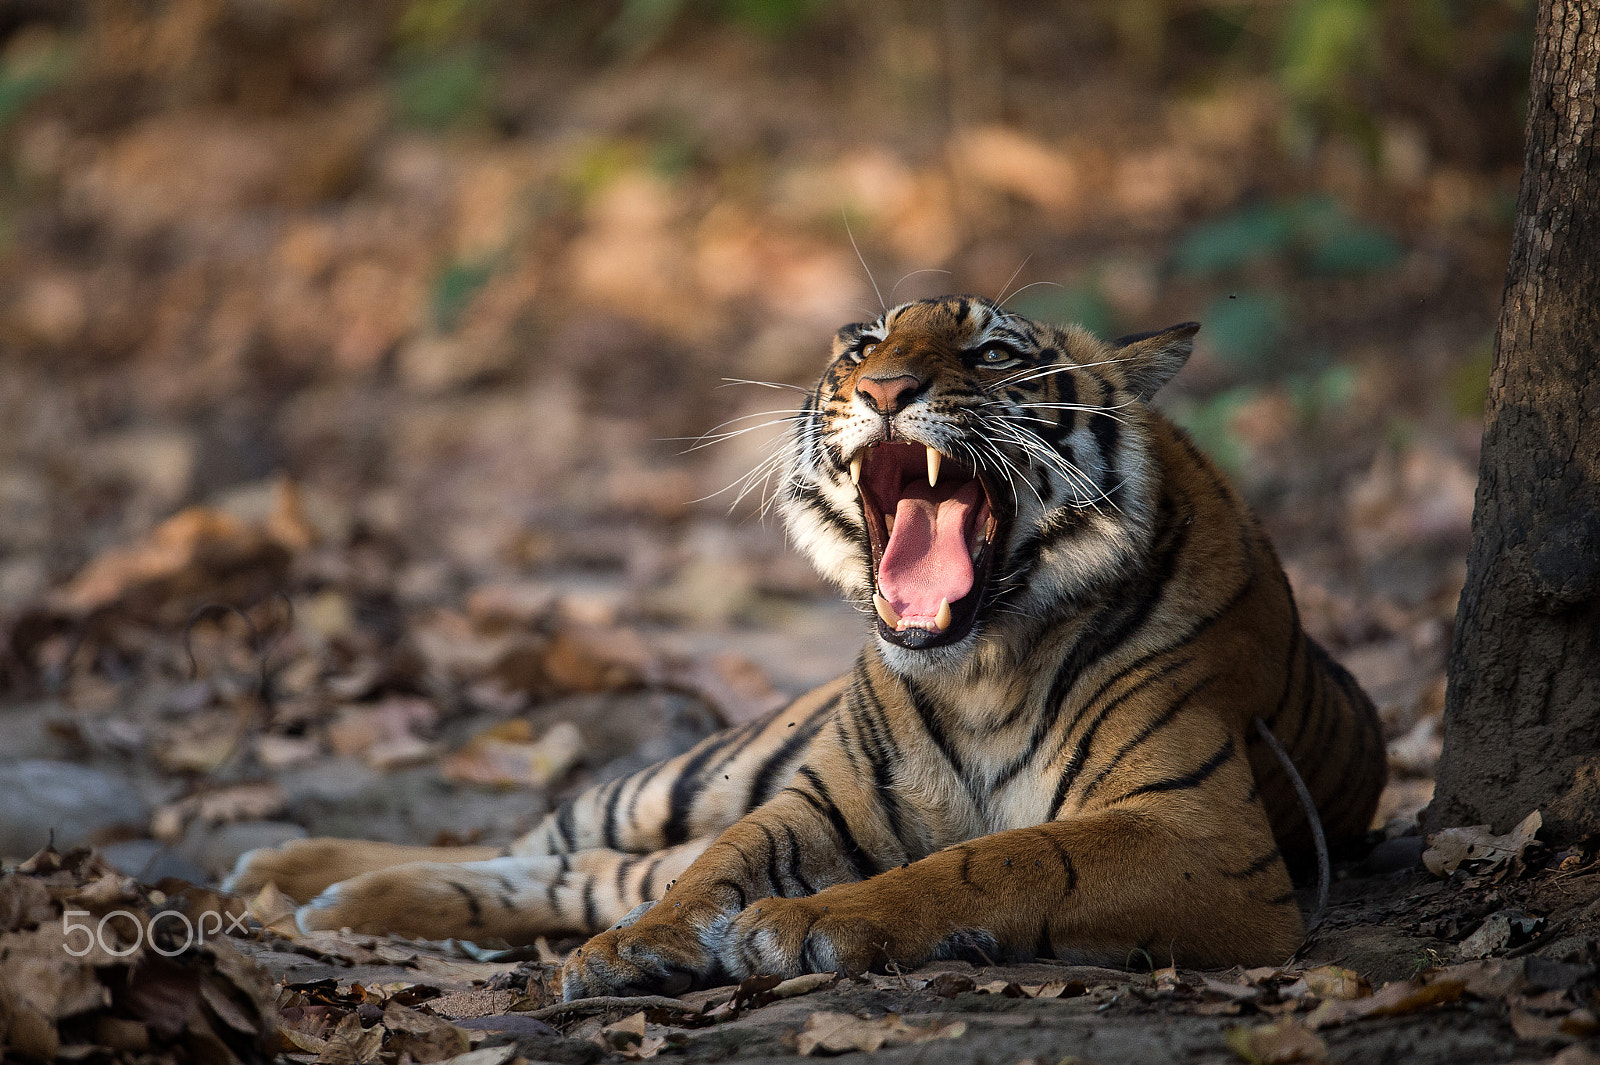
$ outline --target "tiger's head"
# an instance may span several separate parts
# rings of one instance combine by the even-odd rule
[[[871,322],[848,325],[836,333],[831,360],[795,422],[781,502],[791,536],[820,572],[858,603],[875,607],[877,635],[886,665],[906,675],[958,667],[983,645],[997,650],[1026,639],[1093,589],[1136,565],[1150,541],[1155,478],[1147,445],[1150,397],[1175,374],[1191,353],[1195,322],[1107,344],[1077,327],[1059,328],[1020,317],[983,298],[952,296],[901,304]]]

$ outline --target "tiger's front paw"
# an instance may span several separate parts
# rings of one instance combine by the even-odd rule
[[[595,996],[657,994],[678,995],[698,987],[713,986],[723,974],[713,950],[706,943],[717,938],[727,919],[716,917],[704,932],[684,920],[645,920],[628,927],[614,928],[595,936],[567,958],[562,971],[562,993],[565,1001]]]
[[[717,952],[724,968],[733,976],[770,975],[789,977],[812,972],[861,972],[895,963],[913,967],[928,959],[891,932],[891,926],[870,908],[824,894],[800,898],[766,898],[754,903],[735,917]]]

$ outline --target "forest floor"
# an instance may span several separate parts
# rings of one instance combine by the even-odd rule
[[[1422,865],[1450,638],[1469,530],[1482,404],[1516,182],[1514,117],[1480,118],[1436,84],[1411,87],[1436,110],[1376,115],[1378,152],[1337,136],[1286,150],[1295,114],[1270,79],[1133,69],[1073,17],[1024,29],[1075,61],[955,71],[1000,96],[926,91],[951,42],[902,25],[903,50],[856,58],[810,41],[803,57],[748,34],[695,35],[621,63],[550,54],[478,67],[448,51],[398,67],[383,58],[391,30],[361,5],[308,5],[263,29],[226,5],[90,6],[13,29],[0,56],[5,85],[49,85],[0,117],[9,168],[0,207],[0,859],[0,1042],[21,1056],[158,1061],[438,1062],[471,1051],[466,1065],[663,1058],[742,1061],[867,1049],[894,1061],[1595,1061],[1600,877],[1593,840],[1563,849],[1485,833],[1474,856],[1443,877]],[[792,555],[753,494],[723,491],[759,463],[779,426],[694,449],[720,423],[783,422],[784,392],[739,382],[809,383],[837,326],[877,311],[879,285],[894,299],[943,291],[1014,292],[1013,307],[1115,334],[1200,318],[1200,349],[1160,403],[1230,472],[1274,536],[1309,630],[1353,671],[1381,708],[1392,771],[1367,856],[1338,868],[1330,908],[1298,956],[1274,971],[1191,973],[1138,957],[1126,972],[1053,965],[967,967],[700,993],[679,1002],[553,1013],[545,981],[562,941],[508,959],[479,946],[295,933],[277,899],[226,900],[213,887],[242,851],[310,834],[428,843],[509,842],[570,793],[665,757],[835,675],[852,660],[865,626]],[[157,913],[251,913],[248,933],[177,953],[66,952],[65,911]],[[473,89],[441,123],[416,112],[460,74]],[[119,917],[103,933],[123,948],[133,927]]]

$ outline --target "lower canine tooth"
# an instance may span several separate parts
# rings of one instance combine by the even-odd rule
[[[878,615],[885,625],[894,630],[899,623],[900,619],[888,601],[879,594],[874,593],[874,605]]]
[[[948,599],[942,599],[934,620],[935,630],[941,632],[949,628],[952,622],[952,614]]]

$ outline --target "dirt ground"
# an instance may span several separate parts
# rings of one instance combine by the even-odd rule
[[[1513,3],[1464,4],[1447,28],[1453,64],[1416,52],[1422,5],[1387,5],[1374,67],[1311,93],[1270,3],[1221,36],[1232,7],[1201,2],[1147,23],[1094,6],[951,2],[936,26],[914,4],[834,5],[783,33],[689,11],[654,37],[618,16],[559,17],[544,5],[0,4],[0,794],[0,1034],[9,1055],[128,1061],[462,1062],[471,1065],[671,1058],[747,1061],[865,1049],[894,1061],[1583,1062],[1595,1057],[1600,881],[1593,840],[1562,848],[1486,834],[1458,871],[1427,872],[1417,817],[1431,794],[1448,651],[1469,528],[1482,408],[1517,175],[1526,12]],[[544,981],[564,942],[511,959],[478,947],[294,934],[276,899],[227,900],[209,890],[242,851],[311,833],[433,843],[510,841],[567,794],[670,755],[840,671],[864,628],[787,550],[749,474],[783,426],[783,384],[809,383],[834,329],[879,307],[891,299],[951,290],[1007,293],[1017,309],[1115,335],[1198,318],[1201,348],[1161,402],[1236,479],[1273,534],[1311,631],[1351,668],[1382,709],[1392,777],[1367,853],[1340,865],[1327,915],[1283,970],[1195,974],[1136,957],[1120,972],[1032,964],[928,971],[554,1013]],[[160,955],[62,952],[65,911],[159,913],[251,913],[250,934]]]

